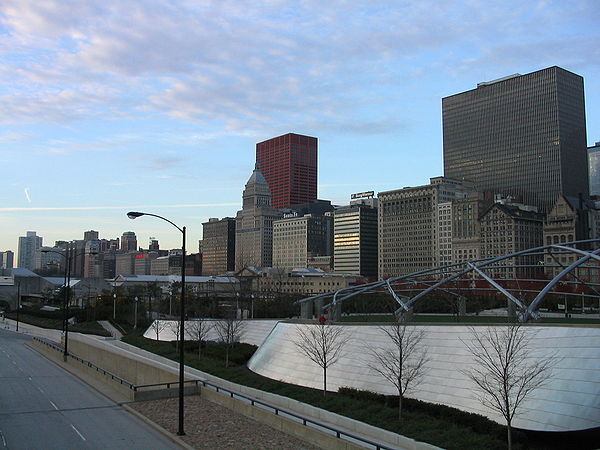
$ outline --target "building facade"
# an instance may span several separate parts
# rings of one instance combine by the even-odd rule
[[[129,231],[123,233],[121,239],[120,246],[121,250],[125,252],[134,251],[134,252],[138,250],[137,242],[137,238],[134,232]]]
[[[491,195],[487,195],[477,192],[473,192],[463,199],[458,199],[452,202],[452,263],[457,263],[479,259],[481,256],[481,233],[479,217],[492,203]]]
[[[312,202],[317,199],[317,162],[318,140],[314,137],[289,133],[256,144],[256,161],[264,177],[267,181],[272,196],[271,205],[276,209],[286,208],[294,205]]]
[[[0,252],[0,269],[12,269],[14,264],[14,252],[10,250],[6,250],[8,251]]]
[[[595,145],[588,148],[589,179],[590,189],[590,195],[596,196],[600,196],[600,142],[596,142]]]
[[[332,249],[332,218],[328,216],[315,216],[310,215],[288,217],[273,222],[273,267],[283,269],[306,268],[309,260],[314,257],[331,255]]]
[[[35,259],[37,252],[41,249],[43,240],[42,236],[37,236],[35,231],[28,231],[25,236],[19,237],[18,250],[18,267],[33,270],[35,269]]]
[[[493,258],[540,246],[543,240],[543,223],[544,215],[535,211],[536,207],[529,207],[522,205],[495,203],[480,217],[481,234],[481,258]],[[541,256],[528,254],[517,257],[500,261],[489,266],[486,272],[496,278],[504,278],[531,277],[536,275],[542,271]]]
[[[580,193],[587,197],[589,190],[583,77],[557,67],[551,67],[525,75],[514,75],[490,82],[479,83],[476,89],[450,96],[442,99],[443,124],[444,172],[446,177],[473,182],[477,191],[488,191],[511,196],[525,204],[537,206],[541,212],[548,212],[560,194],[577,197]]]
[[[439,248],[440,212],[439,205],[464,197],[472,190],[471,186],[445,177],[430,178],[430,184],[416,187],[409,187],[392,191],[378,193],[379,207],[379,241],[378,274],[380,279],[406,274],[439,266],[440,253]],[[444,219],[444,234],[448,231],[451,214],[446,214],[448,207],[446,204]]]
[[[377,212],[377,199],[370,199],[370,202],[360,201],[337,209],[333,212],[334,232],[333,246],[334,272],[367,277],[377,277],[377,262],[378,242],[377,225],[378,221]]]
[[[236,272],[247,266],[268,267],[272,266],[273,234],[273,222],[283,217],[283,213],[271,206],[271,194],[266,180],[259,170],[258,163],[246,185],[243,194],[242,210],[238,211],[236,217],[235,264]]]
[[[210,218],[208,222],[203,223],[202,258],[202,275],[207,276],[214,276],[224,274],[229,271],[235,271],[236,220],[230,217],[226,217],[222,219]]]

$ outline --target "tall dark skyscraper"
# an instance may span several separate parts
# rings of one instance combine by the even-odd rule
[[[524,75],[513,75],[489,82],[479,83],[476,89],[447,97],[442,99],[443,121],[444,170],[446,177],[474,182],[476,190],[491,191],[516,197],[526,204],[536,205],[544,212],[548,211],[561,193],[576,197],[580,193],[587,197],[589,191],[583,77],[557,67],[552,67]]]
[[[261,172],[267,181],[272,196],[271,201],[272,206],[276,208],[284,208],[300,204],[314,202],[317,198],[317,152],[318,142],[317,138],[292,133],[288,133],[256,144],[256,161]]]

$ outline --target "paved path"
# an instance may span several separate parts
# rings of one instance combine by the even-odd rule
[[[92,389],[78,379],[46,359],[25,345],[29,337],[0,329],[0,449],[27,449],[42,448],[46,449],[97,448],[124,449],[174,449],[180,447],[116,404]]]
[[[98,321],[99,324],[112,335],[112,337],[118,340],[120,340],[123,336],[121,332],[116,328],[108,321]]]

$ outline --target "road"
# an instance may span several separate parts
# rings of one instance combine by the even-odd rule
[[[31,338],[0,329],[0,450],[15,449],[175,449],[180,447],[121,407],[25,345]]]

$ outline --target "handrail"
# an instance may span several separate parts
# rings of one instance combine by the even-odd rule
[[[100,367],[89,361],[83,359],[69,352],[68,357],[69,357],[80,362],[88,367],[92,368],[106,376],[110,376],[112,379],[117,381],[121,384],[127,386],[135,391],[135,385],[132,383]],[[37,337],[33,337],[33,341],[34,340],[38,341],[58,351],[62,352],[63,348],[53,342]]]
[[[233,391],[206,380],[199,379],[184,381],[184,384],[193,384],[197,386],[201,383],[203,387],[213,389],[218,393],[223,392],[229,395],[232,399],[236,398],[245,400],[253,406],[261,406],[270,410],[276,415],[283,414],[294,418],[298,420],[305,426],[312,425],[330,432],[334,434],[338,439],[349,438],[374,447],[377,450],[393,450],[393,448],[350,433],[290,411]],[[136,385],[116,375],[97,366],[91,362],[69,353],[69,357],[74,359],[98,371],[127,386],[135,392],[142,389],[147,388],[165,386],[168,390],[172,386],[179,386],[179,381],[152,384]],[[58,351],[62,351],[62,347],[53,342],[37,337],[32,338]]]
[[[372,446],[378,450],[393,450],[393,448],[384,445],[339,429],[334,427],[287,410],[239,393],[233,391],[206,380],[189,380],[184,383],[193,383],[197,386],[200,382],[205,387],[213,388],[217,392],[223,392],[227,394],[232,398],[238,398],[248,401],[253,406],[259,405],[272,410],[275,415],[282,413],[293,418],[300,420],[305,427],[310,424],[329,431],[335,434],[337,438],[341,439],[344,437],[350,438]],[[136,388],[154,387],[164,385],[168,386],[180,383],[176,382],[141,385],[136,386]]]

